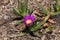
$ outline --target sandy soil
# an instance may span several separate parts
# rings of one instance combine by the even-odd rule
[[[17,18],[17,17],[19,17],[14,14],[13,13],[12,9],[14,8],[12,7],[17,7],[17,0],[0,0],[0,40],[60,40],[60,15],[58,15],[52,18],[58,23],[56,25],[55,23],[55,28],[51,34],[47,33],[43,33],[43,32],[39,34],[39,37],[34,37],[28,34],[24,36],[21,37],[20,34],[21,33],[20,30],[19,28],[18,30],[19,26],[17,27],[15,27],[15,25],[17,21],[18,20],[13,20]],[[36,5],[35,1],[37,1],[41,4],[46,8],[48,8],[50,5],[51,2],[53,5],[53,0],[29,0],[29,4],[28,7],[36,7]]]

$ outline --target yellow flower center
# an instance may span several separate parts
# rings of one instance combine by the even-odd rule
[[[32,21],[33,20],[28,20],[27,19],[26,24],[30,24]]]

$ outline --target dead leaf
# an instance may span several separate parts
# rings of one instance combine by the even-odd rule
[[[54,23],[52,24],[57,23],[53,20],[51,19],[47,20],[51,23]]]
[[[20,31],[21,29],[22,31],[27,27],[25,25],[21,25],[20,27]]]
[[[27,27],[23,24],[16,27],[16,28],[21,31],[22,31]]]
[[[47,23],[46,23],[42,26],[47,27],[50,25]]]

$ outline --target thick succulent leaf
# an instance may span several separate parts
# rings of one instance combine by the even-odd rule
[[[14,8],[13,9],[14,14],[21,16],[21,15],[18,9]]]
[[[27,34],[27,33],[22,32],[18,35],[21,36],[23,36]]]
[[[53,7],[55,11],[56,12],[60,11],[60,6],[58,4],[58,0],[55,0],[55,5],[54,3]]]
[[[51,14],[51,16],[55,16],[59,14],[60,14],[60,11],[56,12],[50,12]]]
[[[49,19],[50,15],[46,16],[46,18],[36,26],[33,28],[31,28],[31,31],[38,31],[36,30],[40,29],[44,27],[42,25]]]
[[[42,13],[45,13],[43,14],[47,15],[49,11],[47,10],[41,5],[37,2],[36,1],[37,6],[41,9]]]
[[[22,24],[23,20],[21,20],[17,22],[16,25]]]
[[[55,28],[52,26],[48,27],[49,30],[51,31]]]
[[[23,15],[22,16],[26,15],[24,13],[24,5],[21,1],[21,0],[20,1],[18,0],[18,8],[19,12]]]
[[[40,34],[42,33],[40,33],[36,31],[35,33],[34,31],[34,35],[37,37],[40,37]]]
[[[24,13],[19,11],[18,9],[14,8],[13,9],[15,15],[16,13],[16,15],[24,17],[26,14],[24,14]]]
[[[21,10],[23,6],[21,2],[21,1],[18,0],[18,8],[21,13],[23,11]]]
[[[54,6],[53,4],[54,12],[56,12],[57,11],[55,3]]]
[[[29,0],[25,0],[24,5],[24,9],[25,13],[27,13],[28,1]]]
[[[47,32],[49,32],[53,30],[54,28],[55,27],[51,26],[47,28],[46,31]]]
[[[29,10],[28,8],[28,13],[31,14],[33,13],[33,9],[31,7]]]
[[[60,11],[60,6],[58,5],[56,6],[57,12]]]
[[[18,8],[22,15],[25,16],[27,12],[27,10],[28,0],[25,0],[23,4],[22,2],[18,0]]]
[[[56,4],[54,4],[53,7],[56,12],[50,12],[51,15],[54,16],[58,14],[60,14],[59,10],[60,12],[60,6]],[[47,15],[49,12],[50,11],[46,10],[45,9],[43,6],[36,2],[37,6],[41,9],[43,13]],[[58,1],[59,0],[55,0],[57,4]]]
[[[27,12],[28,0],[24,0],[24,4],[22,4],[22,13],[24,16],[28,13]]]
[[[58,0],[55,0],[56,4],[57,6],[58,4]]]

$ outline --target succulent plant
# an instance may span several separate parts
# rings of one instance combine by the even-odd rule
[[[35,18],[33,14],[32,16],[33,9],[28,9],[27,5],[28,7],[28,0],[24,0],[24,3],[22,3],[22,2],[18,0],[18,8],[13,8],[14,14],[15,14],[22,17],[22,18],[17,24],[19,25],[23,23],[24,23],[25,27],[26,25],[26,30],[23,31],[25,31],[29,32],[29,33],[37,31],[38,29],[42,29],[43,28],[43,24],[46,23],[51,16],[56,16],[54,15],[60,14],[60,6],[58,7],[57,1],[59,0],[54,0],[57,2],[51,7],[55,8],[53,9],[58,11],[54,12],[56,11],[52,12],[50,11],[45,9],[43,6],[38,3],[36,3],[37,5],[42,11],[45,15],[45,19],[43,20],[38,24],[37,24],[36,20],[37,22],[38,18]],[[27,30],[28,30],[29,31],[27,31]]]

